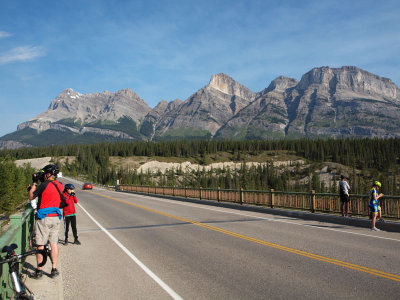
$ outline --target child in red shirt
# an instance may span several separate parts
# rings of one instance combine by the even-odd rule
[[[64,245],[68,245],[68,240],[69,224],[71,224],[71,226],[74,238],[74,244],[79,245],[81,244],[79,240],[78,239],[76,223],[76,218],[75,203],[79,203],[75,195],[74,188],[75,188],[73,184],[66,184],[64,188],[63,194],[66,199],[67,206],[63,208],[64,225],[65,233],[65,240]]]

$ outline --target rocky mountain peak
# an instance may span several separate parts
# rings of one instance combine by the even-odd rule
[[[176,99],[174,100],[169,103],[168,104],[168,110],[176,109],[176,108],[180,106],[183,102],[181,99]]]
[[[378,95],[394,99],[398,98],[400,95],[399,89],[390,79],[378,76],[353,66],[344,66],[340,68],[323,67],[315,68],[303,75],[297,87],[300,90],[304,90],[314,85],[320,85],[334,92],[342,90],[350,91],[357,94],[372,95]]]
[[[298,86],[299,89],[305,89],[314,84],[318,84],[329,85],[330,80],[333,78],[333,71],[331,68],[327,67],[321,67],[317,68],[314,68],[302,76]]]
[[[21,129],[28,127],[41,131],[49,129],[52,124],[66,119],[85,124],[101,121],[108,121],[117,122],[122,118],[126,116],[130,117],[138,125],[147,113],[151,110],[145,101],[139,97],[136,93],[129,89],[120,90],[114,93],[107,92],[101,93],[81,94],[71,89],[66,89],[57,96],[50,104],[49,109],[26,122],[19,125],[18,128]]]
[[[298,83],[298,81],[296,79],[290,78],[283,76],[279,76],[271,82],[269,86],[261,93],[264,94],[271,91],[284,92],[286,89],[291,88],[297,85]]]
[[[239,83],[229,76],[223,73],[219,73],[219,74],[212,75],[211,79],[209,83],[206,88],[209,89],[214,89],[219,91],[225,94],[238,96],[242,98],[248,98],[253,92],[241,84]]]
[[[56,99],[59,98],[71,97],[74,98],[74,97],[82,95],[82,94],[79,93],[75,91],[71,88],[67,88],[58,95],[57,95]]]
[[[60,95],[67,95],[71,94],[76,93],[72,88],[68,88],[66,89],[59,94]]]
[[[168,111],[175,109],[183,103],[183,101],[179,99],[175,99],[174,101],[169,102],[169,103],[165,100],[160,101],[154,108],[152,111],[158,114],[162,114]]]
[[[164,113],[168,106],[168,102],[164,99],[160,101],[153,109],[150,113],[155,112],[153,113],[160,114]]]
[[[116,92],[115,95],[121,96],[129,98],[139,98],[139,96],[133,91],[129,88],[125,89],[123,89]]]
[[[223,73],[218,73],[220,74],[216,74],[212,75],[209,84],[209,86],[217,89],[222,89],[227,86],[230,86],[234,84],[235,80],[229,76]]]
[[[159,107],[164,108],[166,108],[168,106],[168,102],[164,99],[160,101],[154,108],[154,109],[158,109]]]

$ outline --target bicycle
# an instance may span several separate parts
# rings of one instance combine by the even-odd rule
[[[16,254],[15,251],[18,247],[16,244],[12,244],[9,246],[4,246],[1,253],[7,253],[5,259],[0,260],[0,265],[5,264],[3,263],[8,263],[9,269],[10,278],[12,282],[12,286],[14,293],[14,299],[27,299],[34,300],[34,295],[25,284],[22,279],[22,275],[19,272],[19,263],[22,258],[39,253],[43,256],[43,260],[39,267],[45,266],[47,259],[47,252],[44,250],[40,250],[36,249],[20,254]]]

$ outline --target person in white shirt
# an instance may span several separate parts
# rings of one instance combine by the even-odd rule
[[[347,217],[348,217],[349,213],[349,206],[350,200],[349,193],[350,187],[347,181],[346,180],[347,178],[343,175],[341,175],[341,179],[339,182],[339,186],[340,202],[341,202],[340,206],[340,210],[342,214],[342,216]]]

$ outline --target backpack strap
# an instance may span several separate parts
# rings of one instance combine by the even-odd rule
[[[63,197],[64,197],[61,193],[57,185],[57,184],[54,183],[54,181],[50,181],[56,188],[60,195],[61,201]]]
[[[56,184],[52,181],[51,182],[56,188],[59,193],[60,197],[60,204],[59,208],[63,208],[67,206],[66,199],[64,195],[62,194],[61,193],[61,192]]]

